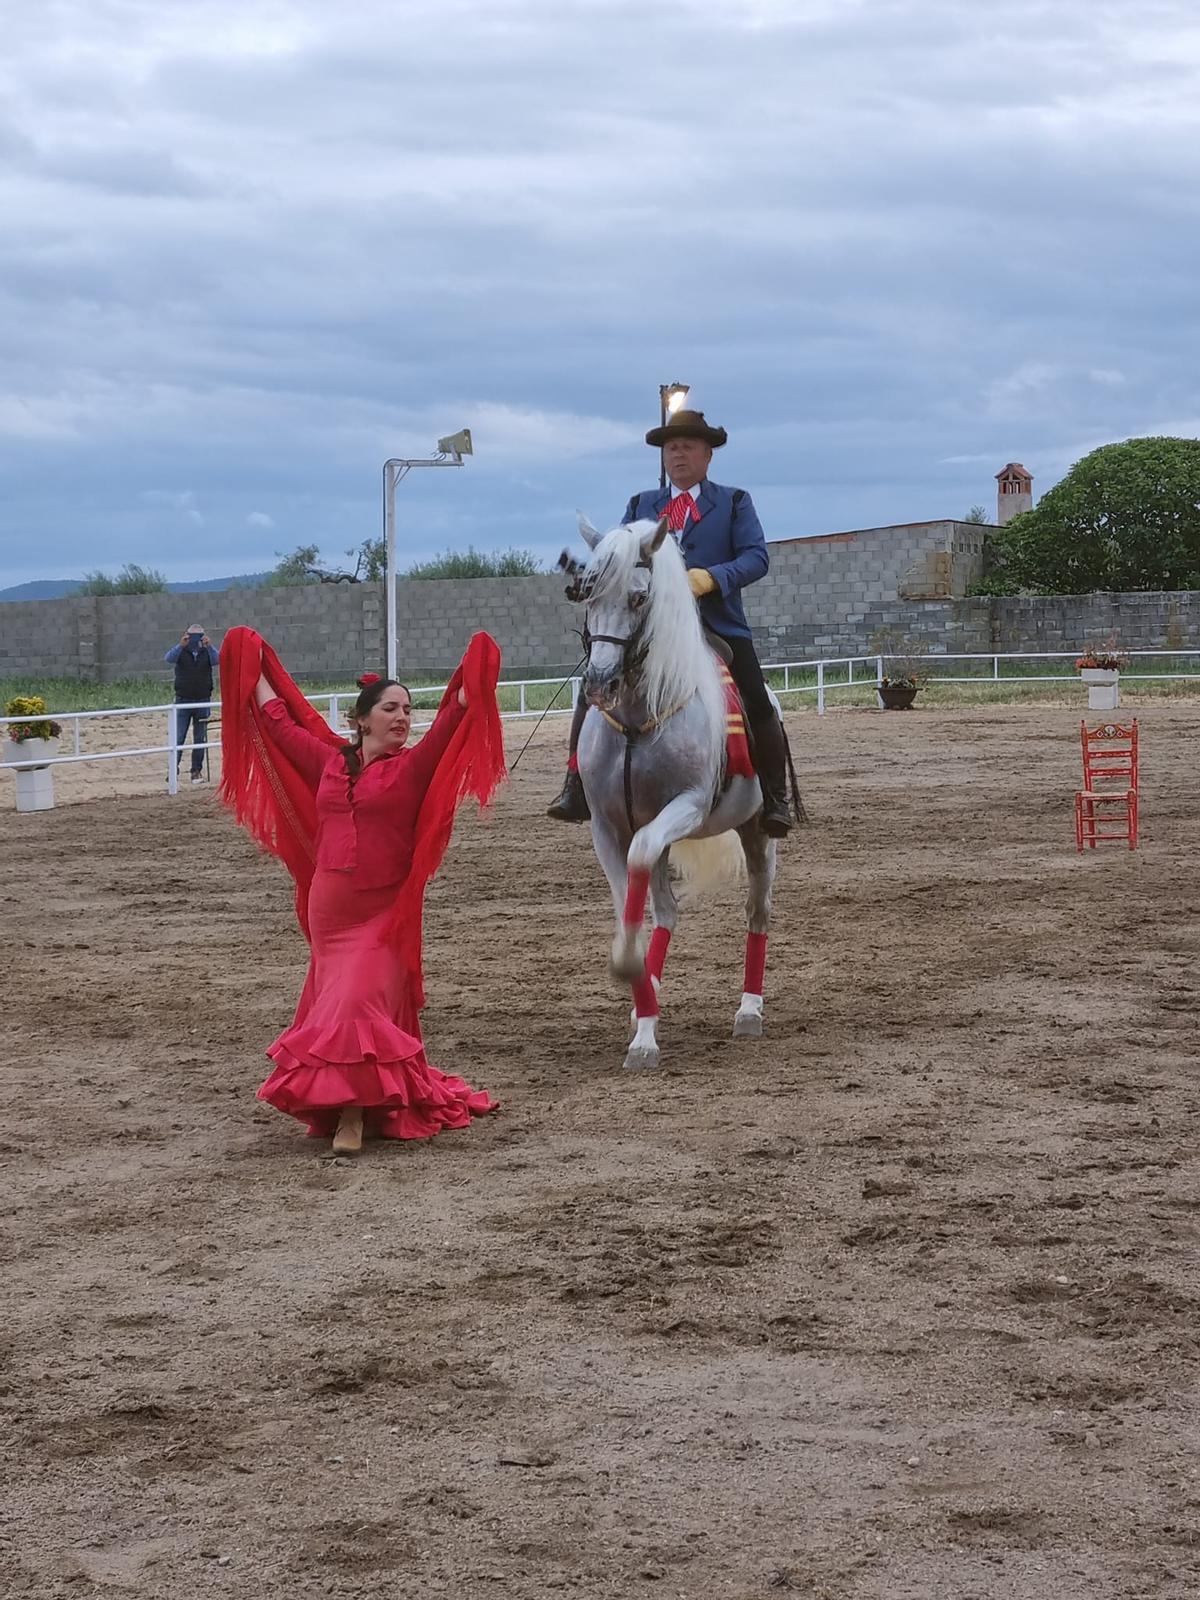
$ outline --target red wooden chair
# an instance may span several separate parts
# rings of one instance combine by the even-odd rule
[[[1138,724],[1136,719],[1129,725],[1107,723],[1091,728],[1081,722],[1081,738],[1083,762],[1083,787],[1075,796],[1075,822],[1077,851],[1104,841],[1127,841],[1130,850],[1136,849],[1138,836]]]

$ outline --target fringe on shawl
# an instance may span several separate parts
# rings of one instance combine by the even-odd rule
[[[482,632],[474,634],[460,665],[447,688],[441,704],[445,707],[465,686],[467,703],[465,712],[437,766],[418,815],[411,869],[401,885],[387,935],[414,979],[418,1006],[424,1002],[422,970],[422,929],[424,898],[427,885],[440,866],[451,838],[455,814],[462,801],[470,794],[486,809],[506,774],[503,738],[496,693],[501,657],[498,645],[489,634]]]
[[[222,778],[219,791],[221,799],[262,848],[285,863],[296,885],[296,916],[308,938],[308,895],[314,870],[317,820],[315,787],[268,737],[254,693],[261,672],[285,704],[292,718],[335,750],[346,745],[308,702],[271,647],[253,629],[238,626],[227,631],[221,651]]]

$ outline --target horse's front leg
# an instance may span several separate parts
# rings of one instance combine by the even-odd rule
[[[653,991],[646,970],[646,951],[643,926],[652,872],[674,842],[689,836],[701,826],[708,812],[709,796],[690,791],[675,798],[647,825],[635,833],[628,852],[627,890],[614,939],[611,966],[613,974],[635,984],[635,1003],[637,998],[636,984],[643,983]]]
[[[678,919],[678,901],[670,881],[669,852],[664,852],[652,871],[650,885],[653,927],[645,959],[645,971],[656,995],[660,993],[666,958],[672,935]],[[631,1025],[636,1028],[639,1018],[635,1007],[631,1015]]]
[[[738,830],[746,860],[748,877],[747,908],[747,928],[743,992],[733,1028],[733,1037],[757,1037],[763,1032],[763,994],[767,941],[777,856],[775,841],[762,833],[756,817]]]
[[[658,1007],[653,983],[647,977],[634,984],[635,1007],[632,1020],[635,1028],[635,1035],[629,1046],[624,1063],[627,1070],[657,1069],[661,1060],[656,1034]],[[620,928],[627,899],[627,867],[625,846],[601,812],[593,811],[592,832],[594,850],[609,883],[613,898],[615,917]]]

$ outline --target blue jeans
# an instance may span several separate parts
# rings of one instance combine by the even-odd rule
[[[207,743],[210,709],[205,707],[200,709],[178,709],[176,716],[177,772],[181,764],[189,727],[194,725],[193,747],[190,772],[194,777],[204,771],[206,751],[195,747]]]

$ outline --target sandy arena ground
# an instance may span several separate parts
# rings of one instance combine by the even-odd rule
[[[1070,1600],[1194,1596],[1200,1589],[1200,1307],[1198,750],[1200,703],[1143,706],[1144,847],[1076,858],[1070,826],[1079,709],[1040,707],[797,716],[793,724],[812,825],[785,848],[768,970],[768,1036],[735,1046],[727,1037],[741,984],[741,897],[727,890],[684,921],[666,974],[663,1073],[622,1075],[627,1002],[607,979],[608,897],[583,832],[541,817],[558,777],[562,725],[541,735],[487,821],[466,814],[428,906],[430,1057],[499,1095],[503,1113],[425,1146],[378,1145],[343,1163],[254,1099],[267,1042],[289,1018],[305,964],[285,877],[220,814],[211,789],[164,795],[160,768],[61,772],[58,810],[18,817],[0,779],[5,1004],[4,1253],[0,1380],[8,1515],[0,1531],[4,1593],[33,1599],[361,1597],[819,1597],[823,1600]]]

